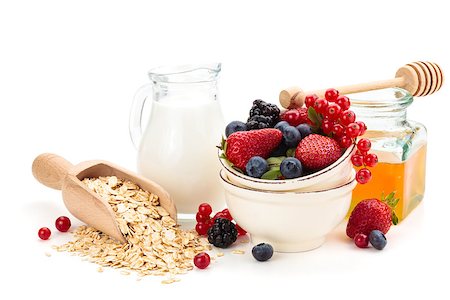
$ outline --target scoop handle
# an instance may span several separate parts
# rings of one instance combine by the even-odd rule
[[[61,190],[63,182],[69,171],[73,166],[72,164],[63,158],[55,154],[48,153],[44,153],[36,157],[32,165],[32,171],[33,175],[38,181],[46,186],[57,190]]]

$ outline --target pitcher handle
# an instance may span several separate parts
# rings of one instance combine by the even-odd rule
[[[142,133],[142,114],[144,107],[147,98],[151,97],[152,91],[152,85],[153,84],[149,83],[139,88],[135,95],[132,103],[130,115],[129,120],[129,131],[132,142],[137,150],[141,141]]]

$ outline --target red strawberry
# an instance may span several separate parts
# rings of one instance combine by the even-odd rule
[[[333,139],[326,136],[315,134],[311,134],[301,140],[297,147],[295,154],[295,158],[299,159],[303,166],[309,169],[315,170],[324,168],[335,162],[342,154],[341,149],[338,143]]]
[[[393,210],[400,199],[394,199],[394,194],[393,192],[385,198],[381,200],[375,199],[367,199],[362,201],[356,205],[351,214],[346,229],[346,233],[350,238],[354,238],[355,235],[361,233],[368,236],[372,230],[379,230],[386,234],[390,228],[392,224],[397,225],[398,220]]]
[[[247,131],[241,131],[231,134],[226,141],[225,152],[226,158],[238,168],[242,170],[245,170],[246,165],[252,156],[260,156],[266,159],[274,149],[281,143],[282,137],[281,131],[273,128],[266,128],[268,129],[263,129]]]

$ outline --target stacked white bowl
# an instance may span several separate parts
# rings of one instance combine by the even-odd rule
[[[219,158],[222,165],[220,176],[222,184],[225,190],[225,198],[231,214],[239,225],[251,235],[252,243],[256,244],[262,242],[271,244],[277,252],[295,252],[312,250],[322,245],[325,241],[327,235],[340,223],[344,220],[351,203],[352,191],[356,185],[355,174],[350,158],[355,149],[355,145],[346,150],[338,160],[329,166],[319,171],[309,175],[293,179],[283,180],[267,180],[254,178],[241,173],[231,167],[226,160]]]

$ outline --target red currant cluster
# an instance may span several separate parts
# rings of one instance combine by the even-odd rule
[[[314,94],[305,96],[305,104],[308,109],[312,107],[318,116],[319,125],[317,124],[325,135],[333,137],[339,144],[343,148],[348,148],[354,143],[356,138],[364,134],[367,128],[363,121],[356,121],[356,116],[354,112],[349,109],[351,104],[349,98],[343,95],[339,95],[339,92],[335,89],[328,89],[325,94],[325,99],[321,98]]]
[[[70,229],[71,225],[71,222],[69,218],[65,216],[61,216],[56,219],[55,223],[55,227],[61,232],[66,232]],[[43,239],[41,240],[46,240],[50,238],[51,234],[51,230],[47,227],[43,227],[39,229],[38,234],[39,238]]]
[[[364,167],[357,171],[356,177],[357,183],[365,184],[370,180],[372,175],[370,171],[367,167],[375,167],[378,162],[378,158],[376,154],[368,153],[371,147],[371,141],[365,138],[363,138],[358,141],[357,146],[358,150],[352,155],[351,160],[354,166],[359,167]]]
[[[207,203],[203,203],[199,205],[198,210],[196,217],[197,225],[196,223],[195,229],[199,235],[206,235],[209,229],[214,223],[217,218],[224,218],[233,221],[233,218],[230,213],[228,209],[223,210],[218,212],[211,218],[212,211],[212,207]],[[243,229],[237,224],[235,224],[239,236],[245,235],[247,232]]]

